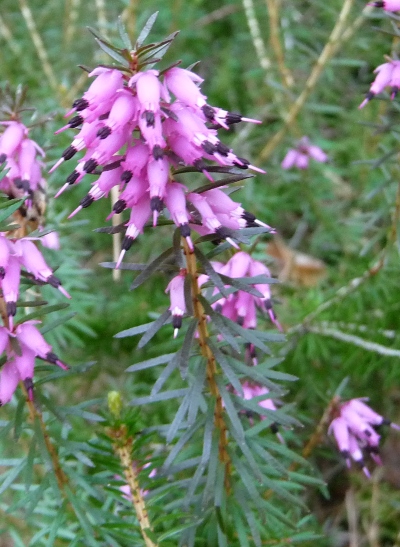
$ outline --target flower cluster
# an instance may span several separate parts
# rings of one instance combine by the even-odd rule
[[[27,321],[13,328],[0,327],[0,354],[6,351],[6,361],[0,372],[0,406],[10,401],[19,381],[23,381],[30,397],[32,400],[33,394],[33,385],[32,381],[34,369],[35,359],[37,357],[48,362],[59,366],[64,369],[69,368],[64,363],[60,361],[56,354],[52,352],[52,348],[45,340],[39,330],[34,326],[40,321]]]
[[[239,290],[226,297],[222,296],[212,304],[212,308],[245,328],[255,329],[257,325],[256,309],[257,307],[267,312],[272,322],[281,330],[281,327],[273,311],[269,283],[253,283],[252,287],[261,293],[257,296],[243,290]],[[240,278],[262,276],[270,277],[270,272],[264,264],[251,258],[249,254],[243,251],[239,251],[225,264],[218,262],[210,262],[214,269],[220,274],[234,278]],[[184,288],[186,269],[181,269],[178,275],[172,278],[166,289],[170,294],[170,310],[173,318],[174,336],[176,336],[182,324],[182,318],[186,311]],[[209,275],[203,274],[198,277],[199,286],[204,285],[209,279]],[[219,294],[219,288],[214,288],[214,296]],[[256,356],[252,355],[256,363]]]
[[[28,210],[31,206],[36,192],[43,193],[43,181],[41,171],[43,165],[38,156],[44,156],[44,152],[36,142],[28,137],[29,130],[21,121],[2,121],[1,124],[7,126],[0,139],[0,165],[4,165],[7,172],[0,182],[0,189],[9,196],[13,198],[20,198],[28,195]]]
[[[16,305],[19,295],[19,289],[21,274],[21,267],[24,267],[33,278],[37,282],[42,284],[46,283],[58,289],[67,298],[71,297],[62,286],[61,282],[53,273],[45,261],[41,253],[33,241],[27,238],[23,238],[15,240],[8,239],[4,233],[0,233],[0,285],[4,299],[6,303],[6,311],[8,318],[10,330],[13,326],[13,318],[16,313]]]
[[[372,99],[379,93],[383,91],[385,87],[391,87],[391,99],[393,100],[399,91],[400,85],[400,61],[392,61],[378,66],[374,71],[377,75],[374,81],[371,85],[366,97],[359,107],[361,109]]]
[[[252,285],[262,296],[256,296],[240,289],[227,297],[222,297],[213,304],[213,308],[219,311],[223,315],[236,322],[245,328],[255,329],[257,325],[256,308],[257,307],[267,312],[272,322],[281,330],[281,327],[272,308],[271,293],[269,284],[265,283],[256,283]],[[230,260],[225,264],[213,262],[213,266],[218,273],[225,275],[234,279],[239,278],[263,276],[270,278],[271,275],[267,267],[262,263],[253,259],[248,253],[241,251],[234,254]],[[203,283],[209,278],[206,276],[202,276],[199,282]]]
[[[382,8],[386,11],[392,12],[399,11],[400,11],[400,0],[382,0],[378,1],[370,2],[367,4],[375,7]]]
[[[307,169],[309,164],[309,159],[311,158],[318,162],[323,163],[328,162],[328,157],[323,150],[319,147],[310,143],[308,137],[304,136],[299,141],[295,149],[290,149],[287,153],[281,164],[282,169],[290,169],[293,167],[300,169]]]
[[[394,428],[400,430],[400,426],[392,423],[374,411],[362,401],[366,400],[357,398],[341,404],[338,410],[338,416],[334,418],[329,427],[329,432],[333,433],[340,451],[346,459],[347,464],[349,468],[352,459],[361,466],[365,474],[369,477],[369,472],[364,462],[364,455],[370,455],[377,465],[382,464],[379,454],[379,446],[380,436],[375,429],[382,425],[390,425]]]
[[[228,129],[231,124],[241,121],[259,122],[209,105],[199,86],[203,80],[193,72],[177,67],[170,68],[162,74],[153,69],[141,71],[130,77],[118,70],[98,67],[88,75],[96,78],[82,98],[75,101],[72,109],[67,115],[75,114],[60,131],[70,128],[81,128],[52,170],[75,155],[78,151],[84,151],[84,155],[57,195],[61,194],[69,185],[77,184],[89,173],[101,174],[71,216],[109,193],[116,186],[121,192],[110,216],[129,209],[130,215],[118,265],[134,240],[152,217],[154,227],[160,212],[166,207],[168,213],[192,249],[191,228],[202,234],[214,233],[220,238],[229,238],[233,230],[246,226],[264,225],[221,190],[215,189],[200,194],[188,191],[186,187],[176,181],[172,170],[186,165],[203,172],[209,180],[214,181],[208,171],[208,160],[226,168],[251,169],[264,172],[237,155],[218,138],[217,130],[222,127]]]

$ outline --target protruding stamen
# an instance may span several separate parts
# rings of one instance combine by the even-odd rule
[[[69,183],[65,183],[59,190],[55,195],[55,198],[59,197],[69,186]]]
[[[67,219],[71,219],[74,216],[81,210],[82,210],[82,206],[78,206],[72,213],[70,213],[68,217],[67,218]]]

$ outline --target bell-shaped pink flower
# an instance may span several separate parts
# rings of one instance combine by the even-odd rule
[[[127,225],[128,227],[122,242],[122,249],[117,262],[115,268],[118,269],[127,250],[129,250],[133,242],[143,230],[144,226],[150,217],[151,215],[150,200],[147,194],[145,193],[131,209],[130,219]]]
[[[386,11],[392,12],[399,11],[400,11],[400,0],[382,0],[378,1],[370,2],[367,4],[375,7],[382,8]]]
[[[195,82],[200,83],[204,80],[198,76],[198,75],[188,70],[177,67],[173,67],[165,73],[164,78],[165,78],[165,82],[168,88],[181,102],[187,106],[196,107],[202,107],[206,102],[207,97],[201,93]]]
[[[171,215],[172,219],[176,225],[180,228],[181,234],[186,240],[190,249],[193,251],[193,244],[190,235],[189,218],[189,214],[186,207],[186,203],[185,186],[175,182],[169,182],[166,187],[166,191],[164,199],[166,206]]]
[[[136,85],[137,98],[139,99],[141,115],[146,119],[146,122],[152,125],[151,117],[160,111],[160,98],[162,87],[158,78],[159,74],[157,70],[150,69],[139,73],[132,77],[129,81],[129,86]]]
[[[136,98],[128,91],[120,91],[112,106],[108,117],[103,128],[99,129],[97,134],[100,139],[105,139],[113,132],[124,128],[128,124],[136,125],[137,109],[138,106]]]
[[[184,292],[184,285],[186,273],[186,270],[181,270],[181,272],[170,281],[165,291],[165,292],[170,294],[170,305],[169,309],[172,314],[172,322],[174,330],[174,338],[176,338],[178,332],[182,325],[182,318],[186,310],[186,306]]]
[[[15,244],[15,248],[18,254],[20,262],[24,265],[28,272],[32,274],[37,279],[45,282],[56,288],[69,299],[71,297],[62,286],[60,280],[54,276],[52,271],[45,261],[40,251],[32,241],[25,239],[20,239]]]
[[[9,321],[9,327],[11,331],[13,327],[13,318],[16,313],[16,303],[19,296],[20,274],[20,264],[17,258],[10,255],[5,276],[1,283],[4,299],[6,303],[6,309]]]
[[[377,75],[374,81],[371,85],[366,97],[359,107],[361,110],[370,100],[374,98],[376,94],[380,93],[388,86],[392,87],[392,93],[391,98],[393,99],[397,93],[399,85],[400,69],[400,61],[390,61],[390,62],[379,65],[374,71]]]

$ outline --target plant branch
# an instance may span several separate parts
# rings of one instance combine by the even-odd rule
[[[200,294],[200,289],[198,283],[198,275],[195,254],[191,252],[185,239],[183,239],[184,250],[186,261],[186,267],[191,279],[192,290],[193,310],[194,316],[198,321],[198,337],[201,353],[206,361],[206,375],[211,394],[216,400],[214,414],[214,419],[215,425],[219,431],[219,458],[225,467],[225,478],[224,482],[227,492],[230,488],[229,479],[231,464],[230,458],[227,449],[228,442],[227,433],[227,428],[224,418],[224,412],[221,395],[216,380],[216,375],[218,374],[215,357],[208,343],[209,335],[207,324],[207,317],[204,309],[198,297]]]
[[[147,535],[147,531],[152,530],[148,516],[146,505],[139,485],[136,468],[135,464],[132,459],[133,438],[128,435],[127,427],[124,425],[120,425],[109,430],[109,435],[113,442],[113,448],[122,465],[126,481],[130,489],[132,501],[137,517],[139,525],[146,547],[158,547]]]

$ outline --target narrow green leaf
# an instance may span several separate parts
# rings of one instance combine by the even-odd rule
[[[170,360],[166,367],[165,366],[154,385],[151,392],[151,395],[154,395],[158,393],[172,373],[177,367],[178,363],[177,354],[173,354],[173,356]]]
[[[129,290],[134,290],[147,280],[151,274],[155,272],[163,262],[169,258],[174,252],[174,248],[170,247],[150,263],[133,282]]]
[[[211,404],[207,410],[207,414],[205,418],[204,434],[203,439],[203,447],[201,459],[188,488],[184,503],[187,508],[190,505],[192,498],[208,464],[210,459],[212,444],[212,436],[215,425],[214,422],[214,410]]]
[[[227,326],[229,325],[230,330],[238,334],[240,338],[245,340],[247,342],[253,344],[262,351],[267,354],[271,354],[270,349],[260,340],[259,331],[255,331],[250,329],[246,329],[242,327],[235,322],[221,315],[220,317],[225,325]]]
[[[214,355],[217,361],[221,367],[227,379],[230,383],[235,391],[243,398],[243,391],[242,386],[237,376],[233,370],[228,359],[229,359],[218,347],[210,338],[208,344]]]
[[[119,53],[112,47],[111,47],[104,41],[100,39],[95,37],[95,39],[100,48],[107,54],[112,58],[123,66],[127,68],[129,68],[129,64],[127,60]]]
[[[27,456],[26,462],[26,466],[24,474],[24,478],[25,488],[27,492],[29,491],[33,481],[34,469],[34,463],[36,452],[36,439],[33,437],[30,444],[29,449]]]
[[[138,406],[144,404],[152,403],[177,398],[184,396],[188,392],[188,388],[183,388],[179,389],[163,392],[159,393],[154,396],[150,395],[150,396],[139,397],[132,400],[130,402],[131,405]]]
[[[69,313],[58,319],[41,328],[40,331],[43,335],[49,332],[55,328],[65,323],[77,315],[77,312],[69,312]]]
[[[146,22],[138,37],[136,41],[136,49],[140,48],[140,47],[146,39],[148,36],[157,18],[159,12],[157,11],[150,16]]]
[[[4,221],[9,217],[18,209],[19,209],[24,202],[27,198],[28,197],[25,197],[21,199],[17,199],[9,200],[3,203],[0,203],[0,222]]]
[[[214,269],[212,265],[205,255],[200,251],[198,247],[195,247],[195,254],[197,258],[212,282],[213,282],[223,296],[227,297],[225,286],[220,276]]]
[[[26,462],[25,458],[20,459],[20,463],[4,473],[3,473],[1,478],[3,479],[2,483],[0,487],[0,495],[8,489],[25,467]]]
[[[16,303],[16,306],[22,308],[37,307],[46,305],[49,303],[46,301],[22,301],[18,300]]]
[[[117,20],[117,26],[120,36],[125,48],[126,48],[130,51],[133,50],[133,46],[131,41],[124,24],[120,15]]]
[[[24,322],[41,317],[50,313],[61,310],[67,308],[71,304],[67,303],[60,303],[58,304],[46,306],[42,308],[24,316]]]
[[[121,338],[133,336],[146,332],[151,325],[155,322],[150,322],[145,324],[144,324],[133,327],[120,332],[114,335],[114,338]]]
[[[153,337],[164,324],[170,319],[171,315],[171,311],[168,309],[154,321],[147,331],[142,337],[139,342],[137,347],[140,349],[144,347]]]
[[[64,488],[66,492],[68,500],[69,500],[80,523],[83,531],[85,533],[85,537],[87,544],[93,547],[98,547],[98,542],[94,539],[96,536],[95,532],[87,517],[86,510],[81,507],[78,497],[73,494],[71,490],[67,487]]]
[[[14,432],[13,437],[16,442],[18,440],[25,424],[25,398],[21,397],[18,401],[17,409],[16,409],[14,421]]]
[[[56,515],[52,520],[52,523],[49,531],[47,540],[46,547],[53,547],[58,534],[66,517],[66,508],[64,502],[59,509]]]
[[[190,352],[193,341],[193,338],[196,331],[198,325],[198,321],[196,318],[192,318],[187,329],[181,349],[178,353],[178,367],[180,371],[182,379],[186,379],[188,366],[190,357]]]
[[[214,311],[206,299],[200,294],[198,297],[204,308],[207,315],[209,315],[212,321],[216,327],[223,336],[225,341],[235,350],[240,353],[240,349],[238,344],[234,336],[234,332],[230,329],[230,325],[224,322],[222,316],[218,313]]]
[[[172,358],[178,354],[176,353],[170,353],[153,358],[130,366],[124,372],[135,372],[146,369],[163,364],[170,362]]]
[[[170,452],[163,465],[162,470],[168,472],[168,467],[172,464],[179,453],[185,445],[197,431],[199,429],[204,426],[205,417],[201,417],[198,421],[191,425],[181,436],[177,442],[172,448]],[[179,390],[182,391],[189,391],[187,390]]]
[[[190,400],[191,392],[189,391],[184,398],[178,410],[175,415],[173,420],[168,430],[166,438],[167,443],[171,443],[175,436],[177,431],[180,429],[183,423],[188,409],[190,404]]]

